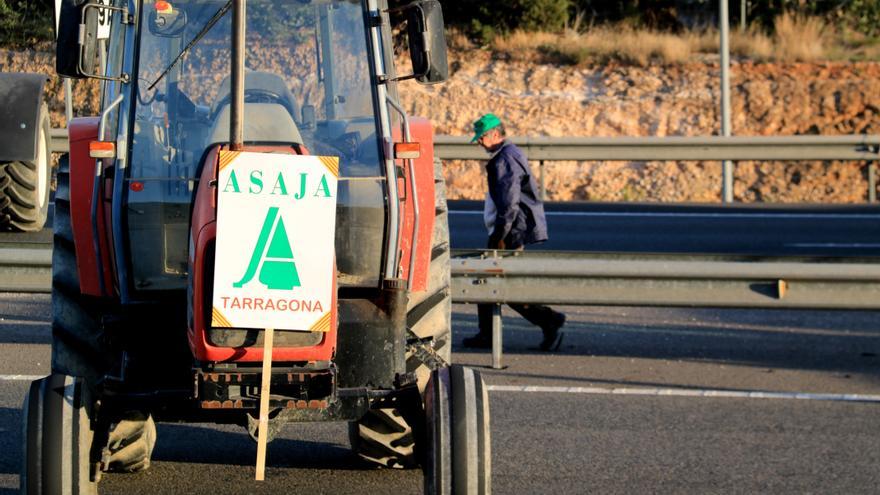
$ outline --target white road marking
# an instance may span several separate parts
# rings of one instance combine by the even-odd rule
[[[544,215],[553,216],[598,217],[651,217],[674,218],[726,218],[749,219],[839,219],[862,220],[875,220],[878,214],[852,214],[824,213],[820,214],[810,213],[707,213],[649,212],[588,212],[566,211],[547,211]],[[483,211],[469,210],[451,210],[447,213],[454,215],[483,215]]]
[[[32,381],[40,379],[45,377],[47,375],[21,375],[15,374],[17,375],[0,375],[0,381]]]
[[[880,248],[880,243],[792,243],[784,245],[788,247],[808,247],[812,248],[816,247],[829,248]]]
[[[623,395],[728,398],[772,399],[807,400],[880,403],[880,395],[870,394],[845,394],[790,392],[738,391],[703,389],[651,388],[614,388],[545,386],[535,385],[521,386],[499,385],[488,385],[488,390],[494,392],[583,394],[592,395]],[[16,375],[0,375],[0,381],[32,381],[43,378],[45,375]]]
[[[588,394],[597,395],[629,395],[652,396],[697,397],[722,398],[780,399],[834,401],[855,402],[873,402],[880,403],[880,395],[868,394],[845,394],[753,391],[738,391],[703,389],[651,388],[612,388],[590,387],[520,386],[496,385],[489,385],[487,390],[497,392],[534,393]]]

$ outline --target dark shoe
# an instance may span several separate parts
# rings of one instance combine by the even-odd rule
[[[463,338],[463,346],[469,348],[474,348],[487,349],[492,347],[492,337],[481,333],[479,333],[471,337]]]
[[[564,326],[566,319],[565,315],[560,313],[558,325],[549,329],[544,329],[544,335],[543,339],[537,348],[542,351],[556,351],[560,348],[564,333],[561,329]]]

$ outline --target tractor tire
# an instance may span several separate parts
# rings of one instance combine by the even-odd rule
[[[134,411],[125,415],[110,431],[107,449],[109,454],[106,469],[113,472],[133,473],[145,470],[149,467],[151,455],[156,441],[156,428],[154,420],[150,416],[138,411]]]
[[[91,429],[92,404],[88,389],[81,379],[59,374],[52,375],[32,382],[23,404],[23,450],[20,480],[20,493],[28,495],[52,495],[64,493],[75,495],[97,495],[97,482],[92,480],[92,464],[90,454],[94,433]]]
[[[117,352],[112,349],[104,324],[104,316],[109,313],[109,304],[95,297],[83,295],[80,290],[70,213],[69,158],[66,154],[60,159],[55,202],[53,249],[52,300],[52,369],[54,373],[81,378],[92,394],[96,394],[95,386],[104,375],[115,368]],[[130,412],[117,419],[109,434],[108,450],[109,460],[105,468],[112,471],[131,472],[147,469],[156,439],[156,429],[152,417],[140,412]]]
[[[433,343],[433,355],[414,352],[407,346],[407,371],[417,373],[419,390],[423,395],[432,370],[449,362],[451,357],[451,304],[450,281],[450,250],[447,201],[441,162],[435,158],[435,219],[432,237],[432,248],[427,290],[412,294],[408,302],[407,329],[421,339],[430,339]],[[378,409],[369,411],[360,421],[350,423],[349,435],[353,450],[362,458],[370,462],[391,468],[416,468],[419,464],[415,449],[415,439],[411,427],[397,409]]]
[[[491,494],[491,435],[488,390],[478,371],[458,365],[433,370],[426,394],[426,461],[424,467],[424,493],[431,495],[449,494],[486,495]]]
[[[45,102],[41,107],[39,119],[37,156],[34,161],[13,161],[0,163],[0,230],[11,231],[38,231],[43,228],[47,218],[52,174],[49,114]]]
[[[71,221],[69,175],[69,157],[65,155],[60,161],[55,202],[52,272],[52,372],[83,378],[91,388],[112,368],[114,355],[111,350],[102,320],[107,311],[107,303],[95,297],[82,295],[80,286]]]

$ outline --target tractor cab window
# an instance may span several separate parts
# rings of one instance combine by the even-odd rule
[[[249,0],[247,6],[244,135],[245,144],[302,145],[313,155],[337,156],[340,160],[339,199],[337,209],[337,258],[342,284],[365,286],[378,284],[384,228],[383,182],[378,130],[369,66],[370,54],[361,2],[342,0],[295,2],[284,0]],[[132,251],[132,278],[136,290],[182,288],[186,277],[190,209],[207,149],[229,141],[231,39],[231,9],[228,1],[166,1],[146,2],[142,8],[131,160],[128,175],[127,217],[129,241]]]

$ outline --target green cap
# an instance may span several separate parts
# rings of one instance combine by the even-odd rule
[[[484,115],[474,122],[474,136],[471,141],[472,144],[488,131],[501,125],[500,119],[496,115],[489,113]]]

